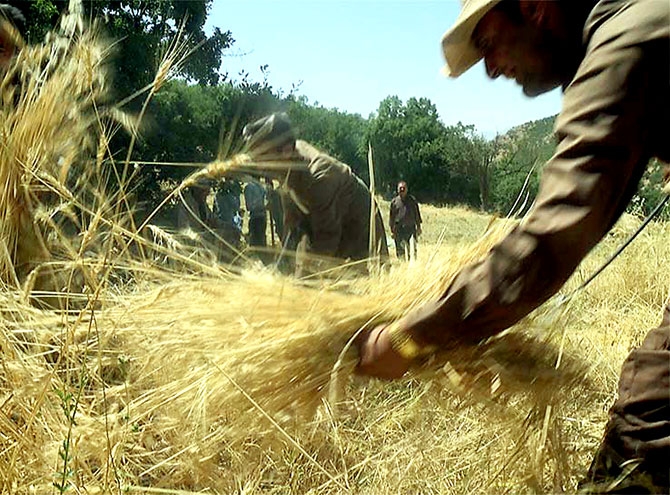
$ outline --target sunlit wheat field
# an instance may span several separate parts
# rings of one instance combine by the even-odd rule
[[[22,494],[65,493],[411,494],[548,493],[574,491],[598,445],[615,392],[619,370],[626,355],[659,322],[669,286],[664,267],[670,263],[667,223],[652,223],[608,268],[583,290],[578,287],[642,222],[627,213],[581,266],[558,295],[502,335],[472,348],[460,348],[417,363],[404,378],[390,383],[356,376],[355,334],[371,325],[393,321],[412,309],[439,297],[461,267],[480,259],[519,219],[490,216],[462,207],[421,205],[424,223],[416,260],[371,267],[369,275],[345,266],[296,280],[243,250],[230,265],[215,256],[217,238],[165,231],[148,219],[135,221],[131,160],[113,155],[108,146],[111,133],[124,131],[134,139],[142,118],[111,102],[105,59],[108,44],[74,14],[64,17],[59,37],[23,51],[3,81],[0,215],[2,219],[0,315],[0,492]],[[139,97],[150,99],[186,55],[177,40],[167,53],[154,82]],[[183,184],[172,190],[169,199],[179,201]],[[380,201],[385,219],[389,203]]]

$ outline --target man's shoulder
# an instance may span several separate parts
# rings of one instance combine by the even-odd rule
[[[302,140],[296,140],[296,151],[303,160],[309,162],[310,169],[318,168],[331,167],[339,168],[345,170],[350,170],[349,166],[309,143]]]
[[[664,78],[663,72],[667,73],[670,42],[670,0],[600,0],[595,4],[584,26],[584,55],[571,82],[566,87],[561,111],[555,122],[554,130],[559,139],[567,130],[566,126],[576,119],[596,121],[593,117],[594,105],[609,105],[608,112],[620,110],[621,106],[613,103],[630,97],[631,81],[642,80],[636,75],[659,71],[657,77]],[[651,98],[647,98],[645,105],[654,105]],[[608,121],[600,119],[601,126],[606,126]],[[585,113],[585,101],[591,110]]]
[[[584,32],[584,40],[587,46],[593,48],[612,39],[619,39],[629,46],[636,43],[644,43],[657,39],[669,38],[670,34],[670,2],[666,0],[600,0],[594,7],[585,25]]]
[[[323,162],[337,161],[329,155],[308,142],[301,140],[296,140],[296,151],[301,158],[311,164],[316,162],[325,163]]]
[[[311,161],[309,166],[310,174],[316,179],[323,179],[327,178],[346,181],[350,181],[356,177],[352,170],[349,166],[330,156],[323,153]]]

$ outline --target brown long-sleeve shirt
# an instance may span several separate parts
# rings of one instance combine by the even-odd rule
[[[311,250],[315,253],[344,259],[349,258],[356,260],[366,259],[369,255],[370,218],[371,198],[367,186],[353,172],[349,166],[320,151],[304,141],[298,140],[296,144],[296,158],[308,163],[308,169],[304,171],[292,171],[287,181],[294,200],[302,206],[310,231]],[[388,254],[384,228],[380,213],[377,208],[375,231],[376,246],[383,256]]]
[[[557,292],[580,262],[614,224],[634,194],[648,161],[654,156],[666,161],[670,160],[670,0],[601,0],[595,4],[584,27],[583,36],[585,54],[572,80],[565,89],[563,104],[555,129],[559,144],[555,154],[545,166],[536,203],[528,218],[495,247],[483,261],[463,269],[438,300],[410,314],[400,323],[419,343],[450,347],[458,342],[474,342],[500,332],[516,322]]]

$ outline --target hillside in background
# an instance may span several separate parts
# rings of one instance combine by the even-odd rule
[[[494,168],[491,179],[492,208],[506,214],[510,211],[520,194],[531,199],[537,194],[540,172],[546,162],[554,152],[556,144],[553,132],[556,115],[539,120],[533,121],[514,127],[494,141],[497,150]],[[528,176],[528,182],[524,190],[524,184]]]
[[[525,123],[513,128],[498,138],[496,161],[492,177],[492,209],[507,214],[522,190],[524,182],[528,176],[528,184],[522,198],[528,198],[527,204],[530,204],[537,193],[540,173],[545,164],[552,156],[556,148],[556,139],[554,135],[555,116]],[[664,168],[660,161],[651,160],[636,193],[626,211],[639,216],[647,216],[662,198],[663,173]],[[661,216],[665,219],[670,218],[670,214],[666,210]]]
[[[555,143],[553,137],[554,124],[557,116],[555,115],[538,120],[527,122],[518,126],[514,127],[502,136],[512,142],[535,142],[542,146],[553,147]]]

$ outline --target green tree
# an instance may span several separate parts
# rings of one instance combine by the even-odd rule
[[[263,91],[262,85],[247,84],[246,93],[234,90],[227,83],[217,88],[223,77],[220,72],[222,52],[234,42],[230,33],[216,28],[210,36],[205,35],[204,25],[213,0],[99,0],[82,2],[85,17],[103,25],[103,33],[113,40],[112,66],[116,101],[127,97],[150,85],[156,76],[161,61],[171,43],[182,33],[183,52],[191,52],[176,74],[180,82],[162,88],[151,103],[143,121],[140,136],[131,159],[139,161],[207,161],[217,154],[219,131],[225,122],[233,121],[233,114],[222,111],[222,105],[232,98],[235,106],[243,105],[243,99]],[[20,8],[26,17],[26,37],[33,42],[39,42],[47,32],[56,26],[60,15],[69,5],[69,0],[9,0],[13,4]],[[187,171],[183,169],[143,166],[135,174],[131,188],[144,203],[150,207],[160,200],[161,182],[180,179]],[[130,137],[123,133],[115,133],[109,145],[118,158],[117,167],[123,169]],[[126,105],[126,110],[137,111],[146,99],[142,94]]]
[[[483,136],[477,133],[474,125],[465,125],[459,122],[456,126],[448,127],[447,132],[450,137],[448,150],[452,163],[458,164],[461,173],[472,178],[477,184],[479,195],[479,207],[486,212],[491,208],[491,193],[494,170],[496,165],[496,158],[501,146],[501,142],[498,136],[493,140],[488,140]]]
[[[152,209],[162,200],[164,186],[174,186],[194,170],[190,167],[168,165],[164,163],[207,163],[217,157],[236,152],[241,148],[241,127],[248,122],[281,108],[281,102],[270,86],[263,83],[251,83],[246,80],[242,83],[225,82],[216,86],[206,86],[177,80],[169,82],[154,98],[149,105],[142,139],[138,144],[134,154],[136,161],[157,163],[153,165],[141,165],[139,182],[136,186],[144,211]]]
[[[187,48],[195,50],[181,69],[179,75],[188,80],[208,85],[216,85],[221,79],[220,67],[222,54],[234,41],[230,32],[215,28],[210,37],[205,34],[204,25],[213,0],[97,0],[82,2],[87,18],[96,19],[101,22],[107,34],[117,41],[114,59],[116,69],[115,86],[120,96],[127,96],[151,83],[155,75],[166,47],[176,36],[183,21],[184,33],[187,37]],[[68,6],[70,0],[8,0],[14,5],[21,9],[26,18],[26,34],[29,41],[38,42],[57,24],[59,16]]]
[[[310,105],[306,97],[296,97],[290,94],[286,99],[288,113],[296,130],[297,136],[309,142],[318,148],[349,165],[358,176],[367,181],[368,177],[366,129],[367,121],[359,115],[342,112],[337,109],[328,109],[318,105]]]
[[[368,127],[368,138],[374,150],[379,189],[392,193],[395,189],[395,184],[400,180],[407,180],[410,188],[421,202],[478,204],[478,184],[475,177],[466,165],[468,142],[461,127],[447,127],[440,121],[435,105],[426,98],[410,98],[405,105],[396,95],[382,100],[376,114],[371,120]]]
[[[652,159],[649,163],[642,177],[637,191],[628,207],[628,212],[642,216],[648,216],[652,211],[663,198],[665,194],[663,191],[664,180],[668,173],[668,165],[656,159]],[[670,218],[670,209],[667,207],[661,212],[660,217],[666,220]]]
[[[553,133],[554,117],[551,117],[527,123],[512,129],[502,136],[498,136],[498,147],[496,151],[494,167],[492,171],[492,208],[505,213],[509,212],[523,191],[524,197],[533,198],[537,193],[539,185],[539,178],[544,165],[554,153],[556,146],[556,141]]]

